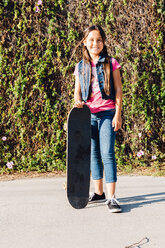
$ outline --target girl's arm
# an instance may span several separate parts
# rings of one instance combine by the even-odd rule
[[[74,100],[75,102],[74,107],[81,108],[83,107],[84,103],[82,100],[81,93],[81,89],[79,79],[77,75],[76,77],[75,87],[74,96]]]
[[[117,70],[113,71],[114,86],[116,95],[115,104],[116,102],[116,110],[115,115],[112,122],[112,126],[114,127],[114,131],[116,131],[121,128],[122,122],[121,116],[122,104],[122,84],[121,80],[120,73],[119,69],[115,69]]]

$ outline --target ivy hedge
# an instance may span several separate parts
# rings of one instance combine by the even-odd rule
[[[138,167],[148,166],[164,173],[164,157],[165,127],[164,121],[165,113],[165,84],[163,35],[164,27],[164,6],[162,0],[114,0],[46,0],[40,1],[28,0],[2,0],[0,4],[0,173],[19,171],[44,171],[65,170],[66,158],[66,122],[68,113],[73,104],[74,78],[73,73],[75,64],[81,59],[81,46],[75,53],[72,60],[68,63],[75,47],[82,37],[83,30],[90,25],[97,24],[102,26],[107,36],[106,44],[110,55],[116,58],[121,65],[121,70],[123,89],[123,107],[122,112],[123,124],[121,129],[117,132],[116,149],[117,164],[119,169],[130,169]]]

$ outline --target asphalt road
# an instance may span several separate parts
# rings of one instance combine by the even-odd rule
[[[116,215],[109,212],[105,204],[99,204],[87,205],[86,209],[78,210],[74,209],[69,205],[64,188],[65,177],[25,179],[10,181],[0,181],[0,247],[3,248],[93,248],[100,248],[104,247],[117,248],[135,247],[142,248],[165,248],[165,178],[161,177],[131,176],[119,176],[116,194],[124,212]],[[146,237],[139,245],[131,246],[133,243],[137,243]],[[91,181],[91,192],[93,189],[93,184]]]

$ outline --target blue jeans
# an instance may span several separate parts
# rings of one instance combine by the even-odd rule
[[[103,177],[103,164],[104,166],[104,170],[106,183],[116,182],[117,180],[117,171],[114,148],[116,135],[116,133],[113,127],[112,126],[112,122],[115,112],[115,110],[110,110],[106,111],[102,111],[94,114],[91,114],[91,130],[92,134],[91,141],[91,166],[92,178],[95,180],[102,179]]]

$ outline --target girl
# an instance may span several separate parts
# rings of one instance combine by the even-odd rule
[[[77,45],[83,44],[83,58],[76,66],[74,74],[75,74],[76,78],[74,98],[75,102],[74,107],[82,108],[85,103],[91,110],[91,128],[92,132],[91,143],[91,171],[96,191],[89,196],[89,202],[94,202],[105,201],[105,194],[103,191],[103,164],[104,168],[108,198],[106,202],[110,212],[121,212],[121,208],[115,197],[115,190],[117,178],[117,172],[114,148],[116,132],[121,126],[122,122],[121,118],[122,98],[122,86],[119,69],[122,68],[115,59],[108,56],[107,49],[105,43],[105,34],[102,28],[97,25],[93,25],[85,30],[83,40]]]

